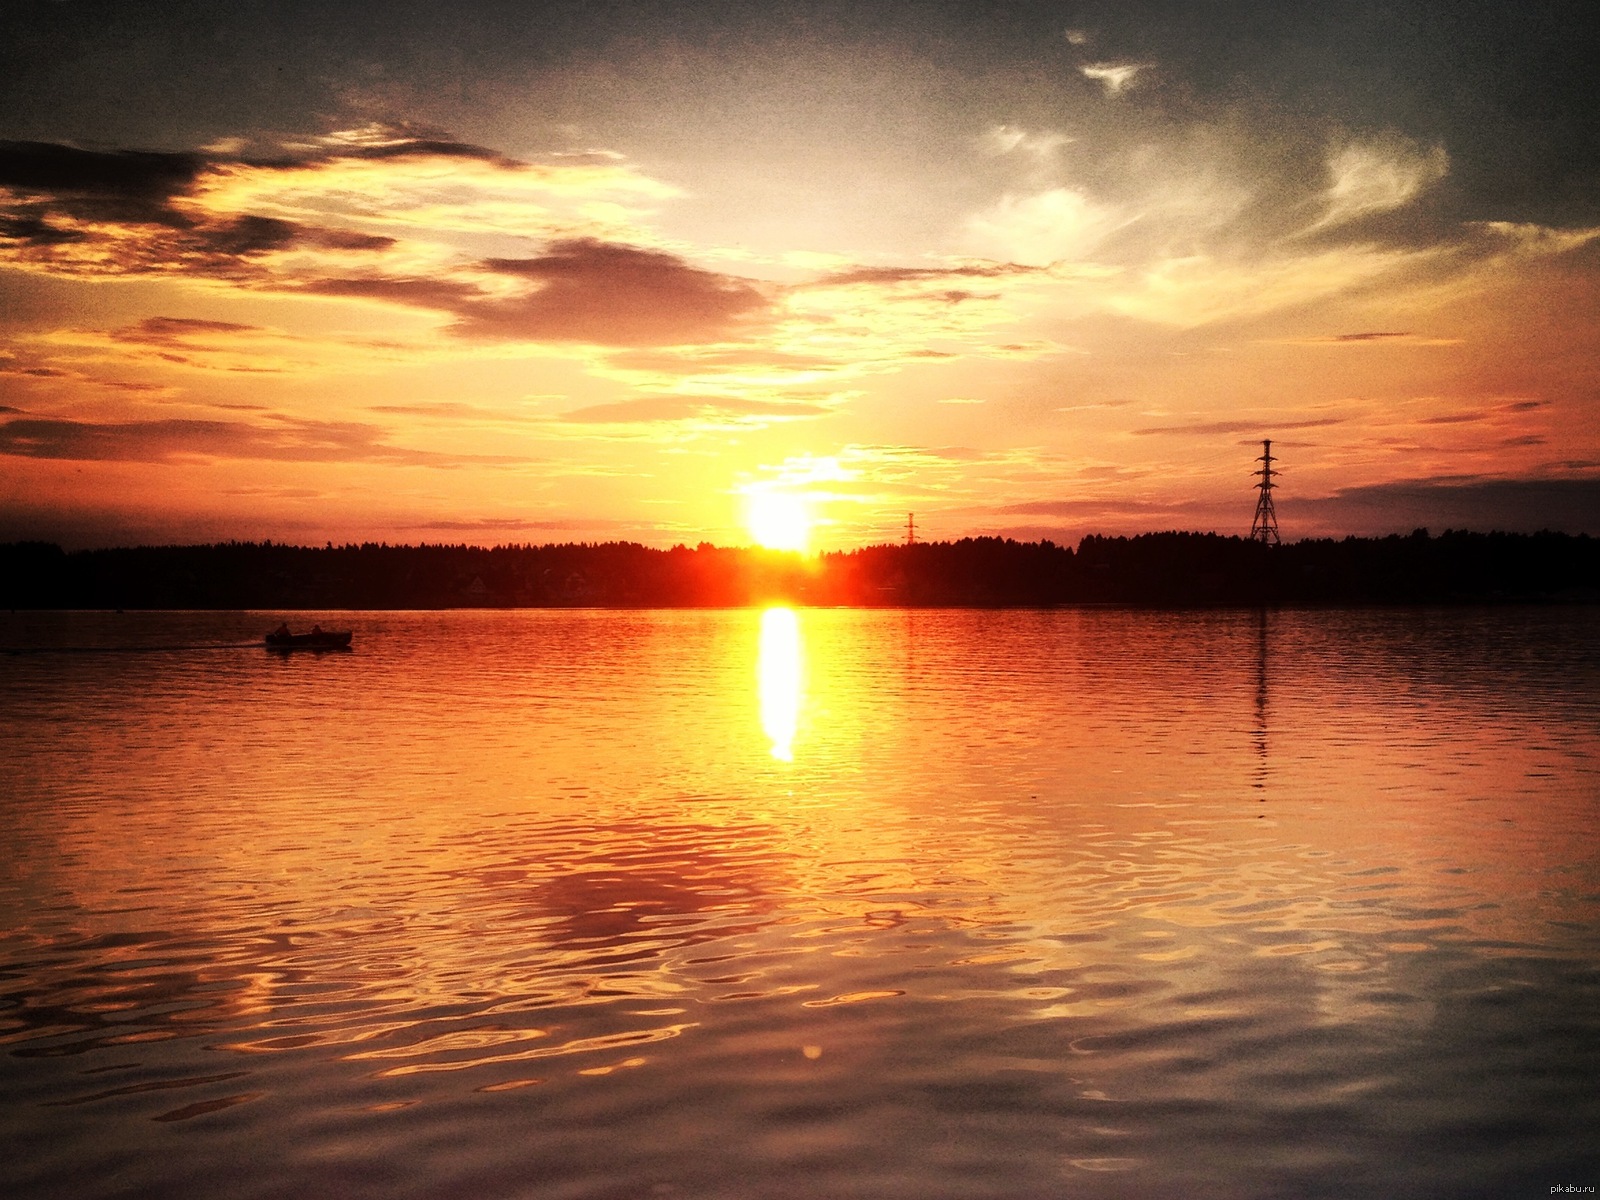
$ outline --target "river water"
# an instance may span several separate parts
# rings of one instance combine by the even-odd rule
[[[1536,1196],[1600,1183],[1600,625],[1591,608],[1414,611],[556,611],[306,614],[290,622],[354,628],[353,652],[279,655],[251,645],[282,613],[10,614],[1,620],[0,657],[0,1181],[9,1197],[1377,1197]]]

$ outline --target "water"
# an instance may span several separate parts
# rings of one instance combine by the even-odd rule
[[[353,653],[278,656],[250,646],[281,614],[12,614],[0,626],[0,676],[0,1111],[6,1195],[97,1197],[1502,1197],[1600,1181],[1600,622],[1585,608],[1350,612],[585,611],[311,614],[293,623],[355,628]]]

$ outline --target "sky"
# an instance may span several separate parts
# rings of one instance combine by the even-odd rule
[[[1129,1],[1079,3],[648,3],[8,0],[0,11],[0,540],[45,539],[76,547],[159,542],[750,543],[750,512],[806,513],[811,549],[835,549],[918,537],[1054,539],[1172,529],[1249,532],[1261,439],[1272,438],[1283,539],[1462,528],[1600,533],[1600,101],[1591,76],[1600,47],[1588,3]]]

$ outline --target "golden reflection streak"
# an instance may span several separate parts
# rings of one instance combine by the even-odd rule
[[[787,607],[773,607],[762,612],[757,671],[762,728],[771,742],[771,753],[774,758],[787,762],[793,762],[793,745],[803,699],[803,645],[797,614]]]

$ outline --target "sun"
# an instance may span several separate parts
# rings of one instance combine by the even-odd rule
[[[804,495],[774,490],[760,490],[747,493],[746,523],[752,536],[758,544],[768,549],[804,552],[807,547],[813,521],[808,503]]]

